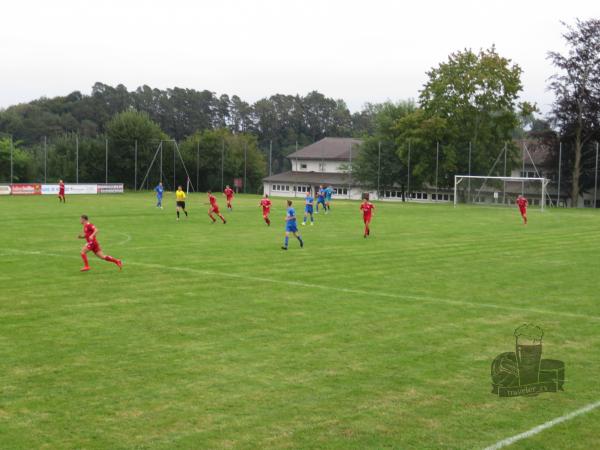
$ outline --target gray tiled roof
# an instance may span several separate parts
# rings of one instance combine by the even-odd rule
[[[358,151],[358,147],[362,142],[361,140],[352,138],[334,138],[328,137],[322,139],[295,152],[287,156],[290,159],[312,159],[335,160],[350,160],[350,152],[352,152],[352,158],[356,157]]]

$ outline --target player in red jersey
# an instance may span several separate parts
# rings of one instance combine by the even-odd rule
[[[268,198],[268,194],[265,194],[263,199],[261,199],[259,206],[262,207],[263,213],[263,218],[268,226],[270,226],[270,221],[269,217],[271,205],[272,203],[270,199]]]
[[[90,267],[88,262],[87,253],[91,251],[99,258],[116,264],[121,270],[122,264],[121,260],[111,257],[113,256],[104,255],[96,238],[98,230],[92,223],[90,223],[87,215],[81,215],[80,221],[83,226],[83,233],[78,236],[81,239],[86,239],[86,244],[82,247],[81,256],[84,262],[84,266],[80,271],[89,271]]]
[[[59,191],[58,195],[59,201],[60,202],[66,203],[65,192],[65,185],[62,179],[60,180],[59,181]]]
[[[363,219],[365,226],[364,234],[364,238],[367,238],[370,234],[370,230],[369,226],[373,216],[375,207],[371,202],[370,204],[368,195],[363,196],[363,201],[360,206],[360,209],[363,213]]]
[[[226,187],[223,193],[226,197],[227,207],[229,210],[232,210],[232,201],[234,194],[233,188],[232,190],[229,185],[226,185]]]
[[[523,196],[519,195],[516,201],[517,206],[518,205],[524,224],[525,225],[527,225],[527,209],[528,203],[527,199]]]
[[[218,218],[219,216],[225,225],[226,221],[222,214],[220,213],[216,198],[212,193],[213,192],[209,191],[207,193],[210,205],[208,210],[208,214],[214,224],[216,220],[213,215],[213,213],[218,215]]]

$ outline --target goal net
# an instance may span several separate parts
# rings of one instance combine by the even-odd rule
[[[514,205],[518,196],[522,195],[528,200],[530,207],[538,207],[543,211],[545,206],[551,204],[551,200],[547,192],[548,179],[544,178],[512,177],[483,176],[455,175],[454,184],[454,204],[455,208],[459,204],[468,204],[492,206],[510,206]]]

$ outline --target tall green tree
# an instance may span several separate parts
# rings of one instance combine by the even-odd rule
[[[550,89],[555,93],[555,101],[553,107],[553,117],[560,130],[562,138],[571,145],[565,146],[567,163],[571,168],[571,175],[568,179],[571,189],[571,206],[577,206],[581,192],[593,184],[593,173],[590,169],[586,175],[586,166],[590,168],[594,167],[595,152],[590,152],[586,155],[585,148],[592,140],[600,138],[600,19],[591,19],[585,21],[577,20],[575,26],[568,26],[563,36],[568,48],[568,53],[550,52],[548,57],[559,71],[551,78]]]
[[[158,124],[151,120],[147,113],[129,110],[115,115],[108,123],[106,127],[109,147],[109,181],[118,182],[124,182],[133,187],[135,167],[135,149],[137,144],[138,176],[145,173],[149,166],[160,141],[167,138],[167,135],[163,132]],[[165,158],[166,165],[165,170],[168,174],[172,158]],[[139,177],[138,183],[142,181]]]
[[[198,132],[188,138],[181,143],[180,147],[183,158],[190,174],[191,181],[195,185],[198,178],[196,189],[201,191],[212,190],[218,191],[222,188],[222,184],[233,186],[235,178],[244,178],[244,169],[246,173],[246,192],[253,193],[259,192],[262,186],[262,179],[265,175],[265,159],[258,146],[256,137],[248,134],[234,134],[226,128],[217,130],[206,130],[202,132]]]
[[[18,141],[13,141],[8,137],[0,137],[0,180],[7,182],[20,182],[29,181],[32,175],[31,170],[31,157],[29,153],[21,148],[21,143]],[[12,159],[13,179],[10,181],[11,167],[11,152],[12,154]]]

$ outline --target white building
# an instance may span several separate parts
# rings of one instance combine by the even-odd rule
[[[350,172],[353,158],[355,159],[358,153],[361,140],[350,138],[324,138],[287,156],[292,166],[292,171],[272,175],[263,179],[264,193],[273,196],[283,196],[287,197],[304,196],[308,190],[317,191],[320,185],[331,186],[334,193],[333,198],[360,199],[364,191],[360,187],[357,182],[353,180]],[[376,193],[372,192],[371,196],[376,199]]]

